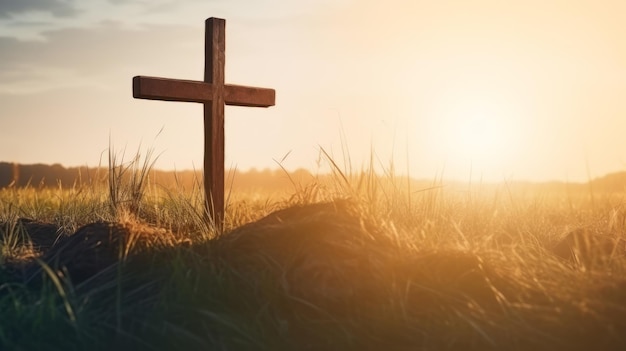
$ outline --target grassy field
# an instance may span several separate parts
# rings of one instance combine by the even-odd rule
[[[334,180],[295,185],[283,194],[230,192],[224,233],[203,221],[201,192],[197,189],[164,189],[150,183],[143,167],[114,167],[108,182],[70,189],[0,189],[0,350],[516,350],[617,350],[626,348],[626,204],[623,193],[599,193],[501,185],[468,184],[451,188],[437,181],[427,188],[413,188],[405,180],[389,175],[335,173]]]

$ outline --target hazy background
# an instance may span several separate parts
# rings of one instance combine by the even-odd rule
[[[194,0],[184,1],[152,0],[3,0],[0,4],[0,161],[95,166],[106,160],[110,137],[116,151],[153,147],[160,155],[157,168],[178,170],[202,167],[202,105],[132,99],[131,80],[135,74],[198,80],[203,78],[204,20],[209,17],[226,18],[226,83],[269,87],[277,90],[277,105],[269,109],[226,107],[226,166],[241,169],[274,167],[288,153],[282,164],[289,169],[305,167],[317,172],[320,145],[343,164],[342,145],[347,146],[355,169],[368,164],[372,148],[377,162],[386,167],[395,159],[395,171],[416,177],[464,179],[507,180],[579,180],[626,169],[626,2],[619,0],[578,1],[530,0],[523,1],[305,0]]]

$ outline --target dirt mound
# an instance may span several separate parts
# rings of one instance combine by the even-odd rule
[[[498,307],[502,293],[511,291],[506,281],[505,272],[492,266],[491,262],[485,262],[480,255],[464,250],[449,248],[416,248],[408,251],[394,231],[380,224],[367,223],[373,216],[364,215],[355,205],[344,201],[295,207],[276,212],[256,222],[250,223],[218,238],[217,254],[252,282],[259,280],[259,286],[263,286],[263,280],[268,271],[283,277],[282,289],[298,299],[338,311],[353,305],[357,300],[366,301],[373,306],[384,305],[389,293],[380,287],[401,285],[405,291],[403,297],[409,301],[415,301],[421,313],[441,304],[441,300],[471,301],[485,307]]]
[[[2,236],[3,240],[11,240],[7,237],[13,236],[12,240],[14,240],[22,244],[32,244],[34,250],[41,252],[47,251],[63,236],[68,234],[58,225],[50,223],[42,222],[27,218],[20,218],[13,222],[0,222],[0,236]]]
[[[21,219],[16,224],[17,236],[24,246],[31,242],[35,250],[34,254],[23,259],[8,259],[6,263],[7,269],[23,280],[28,282],[39,276],[43,270],[42,265],[47,265],[55,271],[68,275],[73,283],[80,283],[95,276],[113,266],[119,262],[124,261],[150,248],[169,247],[184,241],[165,229],[154,227],[135,220],[130,220],[118,223],[110,222],[97,222],[88,224],[80,228],[73,234],[66,234],[57,225]]]
[[[259,261],[267,262],[278,270],[284,270],[289,292],[311,301],[321,298],[338,302],[347,300],[357,294],[357,290],[368,289],[362,284],[353,284],[357,277],[362,277],[367,273],[363,266],[373,250],[382,251],[391,244],[386,236],[377,236],[377,232],[370,230],[357,211],[349,202],[340,201],[327,203],[298,206],[275,212],[258,221],[243,226],[220,237],[217,243],[217,255],[238,269],[252,275],[258,270],[267,269],[267,265],[259,265]]]
[[[259,289],[258,294],[265,294],[268,274],[280,278],[280,289],[301,300],[337,310],[348,309],[356,299],[371,301],[372,306],[383,304],[389,293],[380,287],[402,285],[405,299],[419,301],[420,313],[439,304],[441,299],[457,299],[461,301],[473,301],[483,306],[497,306],[502,292],[509,293],[503,271],[473,252],[447,248],[407,248],[392,228],[380,223],[372,223],[376,218],[348,200],[298,206],[278,211],[220,236],[211,242],[194,245],[204,259],[222,263],[236,270]],[[152,256],[165,257],[167,251],[155,252],[155,248],[171,248],[181,242],[171,232],[134,221],[122,223],[102,222],[89,224],[78,229],[74,234],[60,237],[39,259],[48,266],[69,276],[73,283],[84,282],[122,261],[134,258],[149,248]],[[42,273],[41,264],[32,261],[22,275],[29,281]]]

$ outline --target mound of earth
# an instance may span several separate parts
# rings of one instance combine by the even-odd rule
[[[511,292],[503,269],[496,269],[476,254],[465,250],[446,248],[419,248],[407,250],[404,242],[393,231],[380,223],[369,223],[371,216],[366,216],[349,201],[336,202],[295,207],[275,212],[260,220],[243,226],[219,238],[216,253],[249,281],[263,280],[269,266],[273,273],[283,277],[283,289],[298,299],[339,311],[354,304],[355,299],[368,300],[373,304],[383,304],[388,295],[383,286],[391,287],[401,282],[415,282],[405,286],[407,300],[416,300],[425,311],[434,307],[445,296],[463,294],[484,306],[497,306],[500,292]]]
[[[42,263],[56,270],[67,274],[73,283],[78,284],[97,275],[103,271],[149,247],[159,246],[175,241],[172,232],[133,221],[123,223],[105,222],[97,222],[88,224],[80,228],[74,234],[67,234],[60,228],[53,224],[24,219],[19,219],[16,223],[17,228],[11,228],[6,224],[0,227],[4,235],[11,230],[23,244],[32,243],[35,254],[23,260],[7,260],[8,269],[25,281],[30,281],[39,276],[43,270]]]
[[[15,223],[5,222],[4,223],[0,222],[0,236],[5,237],[10,233],[15,233],[17,241],[18,240],[23,244],[30,242],[35,250],[39,252],[44,252],[48,250],[62,237],[68,235],[62,228],[55,224],[37,221],[26,218],[19,218]]]
[[[210,244],[215,257],[255,279],[260,279],[263,275],[255,276],[270,265],[284,276],[287,291],[310,302],[322,298],[342,305],[355,296],[375,295],[381,282],[372,280],[370,276],[385,277],[387,271],[398,275],[394,279],[423,282],[430,277],[439,277],[431,283],[433,290],[458,290],[459,286],[470,287],[472,299],[490,304],[497,303],[499,292],[508,290],[500,276],[501,272],[472,252],[442,248],[407,251],[392,230],[379,223],[374,223],[352,202],[342,200],[332,202],[292,207],[274,212],[259,220],[245,225],[220,236]],[[41,262],[68,275],[73,283],[81,283],[148,248],[169,247],[177,240],[171,232],[134,221],[125,223],[99,222],[88,224],[69,235],[53,224],[20,219],[17,224],[40,253],[38,262],[32,261],[15,266],[13,270],[28,282],[43,272]],[[552,249],[553,254],[567,260],[583,260],[593,252],[595,247],[614,254],[618,243],[601,240],[584,232],[575,232],[567,236]],[[0,230],[7,230],[8,226],[0,224]]]

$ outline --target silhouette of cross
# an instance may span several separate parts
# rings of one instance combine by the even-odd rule
[[[133,77],[133,97],[143,99],[202,103],[204,107],[204,137],[205,141],[204,164],[205,211],[208,217],[218,228],[222,229],[224,217],[224,105],[259,107],[267,107],[275,105],[275,90],[271,89],[225,84],[225,19],[210,18],[206,21],[205,44],[205,62],[204,81],[197,81],[137,76]]]

